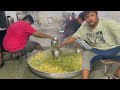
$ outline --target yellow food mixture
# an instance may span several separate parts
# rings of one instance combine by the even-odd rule
[[[47,53],[47,55],[45,52],[41,52],[30,58],[29,57],[28,64],[34,69],[42,72],[51,73],[58,73],[56,74],[66,73],[79,71],[81,70],[82,62],[82,56],[81,54],[77,54],[73,52],[65,51],[66,52],[62,52],[58,59],[54,59],[51,53]]]

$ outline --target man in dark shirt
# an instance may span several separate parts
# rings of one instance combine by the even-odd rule
[[[5,11],[0,11],[0,67],[3,65],[1,57],[2,57],[1,50],[3,39],[6,33],[7,29],[8,25],[7,27],[7,23],[6,20],[7,22]]]
[[[80,13],[77,18],[70,21],[65,27],[63,38],[64,39],[73,35],[79,28],[83,22],[84,21],[83,14],[84,13]]]

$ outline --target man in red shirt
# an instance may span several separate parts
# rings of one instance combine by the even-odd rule
[[[54,39],[54,37],[40,32],[34,29],[34,28],[30,25],[34,23],[34,21],[31,15],[28,15],[24,17],[23,20],[19,20],[19,21],[11,25],[7,30],[7,32],[4,38],[3,43],[3,47],[6,51],[14,53],[17,52],[32,52],[34,49],[39,50],[41,49],[41,45],[38,43],[34,41],[30,41],[29,38],[31,35],[32,35],[39,38],[45,38]]]

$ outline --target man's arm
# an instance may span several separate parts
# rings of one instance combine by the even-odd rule
[[[70,37],[69,38],[64,41],[64,42],[57,46],[57,48],[60,48],[64,46],[65,45],[75,42],[76,38]]]
[[[93,49],[92,48],[92,46],[91,46],[81,38],[77,38],[75,41],[78,45],[79,43],[79,45],[87,50]]]
[[[67,39],[61,44],[58,46],[60,48],[65,45],[75,42],[75,40],[79,37],[83,37],[82,33],[84,32],[82,30],[84,29],[82,27],[78,29],[77,32],[75,32],[72,36]]]
[[[45,38],[54,39],[54,37],[43,33],[36,31],[38,32],[34,32],[32,35],[39,38]]]

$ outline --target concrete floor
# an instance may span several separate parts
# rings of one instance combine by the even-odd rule
[[[32,73],[27,64],[27,59],[23,59],[22,65],[19,60],[17,60],[5,61],[5,66],[4,64],[3,68],[0,69],[0,79],[45,79],[45,78],[38,76]],[[94,65],[94,70],[91,72],[90,79],[105,79],[106,77],[104,75],[104,65],[99,61],[100,62],[96,62]],[[45,32],[47,34],[55,36],[59,38],[61,37],[59,32],[57,31],[59,31],[57,25],[50,25],[54,27],[52,27],[44,29],[42,28],[41,30],[38,26],[37,28],[39,28],[39,31]],[[45,50],[50,47],[51,40],[47,39],[42,39],[31,36],[30,38],[31,40],[39,42],[44,48]],[[114,65],[110,68],[107,69],[109,69],[108,76],[112,76],[114,72],[117,68],[119,65],[120,64],[116,64]],[[37,53],[41,51],[36,51],[35,49],[32,53],[28,54],[28,57]],[[77,76],[73,78],[70,79],[81,79],[81,75],[80,75],[78,76]]]

